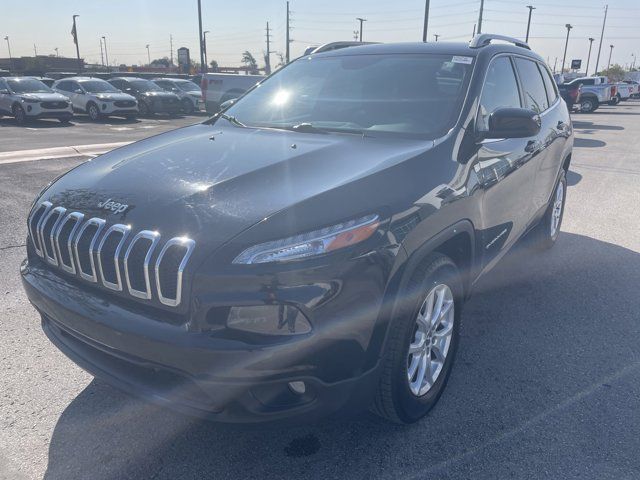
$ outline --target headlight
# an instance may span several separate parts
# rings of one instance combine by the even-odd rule
[[[114,101],[113,99],[109,98],[97,97],[99,101],[109,103]]]
[[[233,260],[233,264],[251,264],[288,261],[322,254],[359,243],[371,237],[379,226],[378,215],[374,214],[318,230],[279,240],[259,244],[245,250]]]
[[[42,100],[30,98],[26,97],[22,97],[21,100],[26,103],[38,103]]]

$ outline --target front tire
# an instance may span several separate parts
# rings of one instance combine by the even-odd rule
[[[140,115],[145,116],[147,116],[151,115],[151,111],[149,105],[144,101],[140,101],[139,104],[139,109]]]
[[[98,106],[94,103],[90,101],[87,105],[86,110],[89,117],[91,121],[96,122],[100,120],[101,116]]]
[[[12,110],[13,115],[18,125],[25,125],[27,121],[27,117],[25,112],[23,108],[19,105],[15,105]]]
[[[188,115],[192,114],[196,110],[192,101],[186,98],[181,101],[181,108],[182,112]]]
[[[460,314],[462,304],[463,290],[459,272],[455,264],[446,256],[435,253],[429,256],[413,275],[406,289],[400,293],[398,309],[390,327],[388,342],[382,362],[382,369],[377,393],[372,409],[374,413],[394,423],[407,424],[415,422],[425,416],[437,402],[447,383],[459,342]]]
[[[598,101],[590,97],[588,97],[581,99],[580,104],[580,106],[581,112],[586,113],[590,113],[594,111],[598,108]]]
[[[534,247],[539,250],[547,250],[554,246],[559,235],[563,217],[566,198],[567,187],[566,172],[563,168],[560,178],[558,180],[546,211],[539,223],[532,232],[532,238]]]

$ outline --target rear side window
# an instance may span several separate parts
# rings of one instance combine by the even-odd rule
[[[506,107],[521,108],[520,96],[516,78],[510,58],[503,56],[495,59],[490,64],[486,77],[485,83],[483,87],[478,118],[478,131],[488,131],[488,126],[489,116],[497,109]]]
[[[546,89],[549,105],[553,104],[557,98],[558,94],[556,86],[547,68],[539,64],[538,65],[541,72]]]
[[[515,60],[522,84],[525,103],[526,107],[537,113],[541,113],[547,109],[549,105],[543,80],[536,62],[522,58],[516,58]]]

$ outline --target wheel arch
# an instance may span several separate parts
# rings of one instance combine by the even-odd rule
[[[475,251],[476,239],[475,229],[470,220],[462,220],[446,228],[427,240],[419,247],[409,254],[388,283],[385,292],[373,335],[370,344],[368,360],[372,367],[385,352],[389,330],[397,312],[401,306],[398,294],[406,289],[409,282],[414,274],[428,259],[432,253],[438,253],[451,258],[461,272],[462,280],[464,301],[469,297],[472,281],[477,270]]]

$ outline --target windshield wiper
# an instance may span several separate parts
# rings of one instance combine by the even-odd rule
[[[293,131],[307,133],[327,133],[327,130],[320,128],[316,127],[312,124],[308,122],[304,122],[292,126],[287,128]]]
[[[242,127],[246,127],[246,125],[239,121],[236,117],[229,115],[228,115],[223,112],[218,112],[218,117],[222,118],[228,121],[234,125],[237,126]]]

